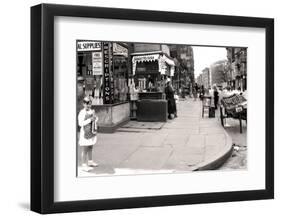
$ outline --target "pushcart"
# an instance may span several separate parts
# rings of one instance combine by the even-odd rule
[[[245,120],[247,123],[247,101],[242,95],[236,94],[230,95],[232,96],[222,98],[220,108],[220,117],[222,126],[224,127],[226,117],[227,118],[231,118],[238,119],[239,121],[240,129],[240,133],[242,133],[242,120]]]

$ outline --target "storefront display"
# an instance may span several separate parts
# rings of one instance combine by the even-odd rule
[[[128,49],[122,44],[110,42],[99,42],[88,40],[84,40],[80,41],[77,41],[77,81],[79,77],[79,84],[84,84],[82,90],[80,85],[78,88],[77,106],[78,110],[82,108],[82,100],[84,96],[88,96],[92,102],[92,106],[96,111],[99,117],[98,125],[100,131],[107,132],[113,132],[117,126],[126,121],[129,120],[130,112],[128,100],[128,57]]]

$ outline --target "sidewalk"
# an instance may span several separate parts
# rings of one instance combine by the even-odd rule
[[[100,164],[89,172],[85,172],[78,168],[78,176],[113,175],[143,174],[152,173],[171,173],[187,171],[214,169],[220,165],[228,158],[231,153],[232,147],[232,141],[222,126],[217,118],[201,117],[201,100],[186,99],[178,102],[178,117],[165,123],[138,123],[136,126],[131,120],[127,126],[118,129],[114,134],[98,134],[98,141],[94,148],[94,161]]]

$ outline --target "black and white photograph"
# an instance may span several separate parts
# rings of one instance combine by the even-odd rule
[[[162,10],[150,10],[72,5],[41,4],[31,7],[31,154],[31,176],[30,180],[31,210],[40,213],[54,213],[151,207],[258,200],[274,198],[274,19],[265,17],[237,16],[233,14],[210,14]]]
[[[186,173],[215,170],[221,171],[238,170],[247,170],[247,47],[241,47],[213,45],[199,45],[132,42],[108,41],[89,39],[77,39],[75,43],[76,53],[76,79],[77,151],[77,177],[107,176],[157,174]]]

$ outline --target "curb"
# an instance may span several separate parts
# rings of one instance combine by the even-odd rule
[[[231,156],[233,150],[232,143],[232,139],[224,129],[224,133],[226,137],[226,145],[224,149],[215,155],[201,163],[194,169],[191,171],[197,171],[210,170],[214,170],[218,168],[223,164],[224,164],[227,159]]]

